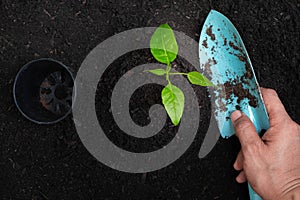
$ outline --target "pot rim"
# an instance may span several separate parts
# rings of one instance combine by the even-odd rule
[[[72,111],[73,105],[74,105],[73,100],[75,99],[76,93],[75,79],[73,75],[73,74],[68,67],[61,62],[57,60],[50,58],[41,58],[33,60],[32,60],[27,63],[21,67],[21,68],[18,72],[15,78],[13,86],[13,96],[16,106],[22,115],[29,120],[35,123],[40,124],[53,124],[58,122],[66,118]],[[58,64],[66,70],[71,77],[71,78],[73,82],[72,104],[70,110],[67,112],[61,117],[53,121],[49,121],[47,122],[43,121],[39,121],[31,118],[22,110],[17,100],[16,92],[16,88],[17,82],[21,73],[26,69],[32,64],[36,62],[40,62],[41,61],[47,61],[54,62]]]

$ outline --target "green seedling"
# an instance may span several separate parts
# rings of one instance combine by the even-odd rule
[[[170,72],[171,68],[171,64],[176,58],[178,54],[178,47],[174,33],[170,26],[167,24],[161,24],[156,30],[152,36],[150,42],[150,49],[152,54],[156,60],[166,65],[165,69],[160,68],[146,71],[159,76],[165,76],[166,80],[168,83],[163,89],[161,93],[162,102],[173,124],[177,126],[179,123],[183,114],[184,108],[184,94],[181,89],[177,87],[171,82],[169,77],[175,75],[182,75],[187,76],[188,80],[194,85],[207,86],[214,86],[205,76],[198,72],[194,71],[187,73],[174,73]]]

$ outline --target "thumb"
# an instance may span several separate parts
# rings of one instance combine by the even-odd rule
[[[250,147],[249,146],[255,145],[261,142],[262,142],[261,138],[259,137],[253,124],[249,118],[244,114],[241,111],[237,110],[238,111],[234,111],[231,115],[231,118],[234,128],[236,132],[236,136],[238,137],[241,144],[243,150],[246,146]]]

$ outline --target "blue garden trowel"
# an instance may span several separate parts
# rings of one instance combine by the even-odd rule
[[[240,110],[250,118],[254,124],[258,133],[269,128],[269,119],[259,90],[257,80],[254,73],[250,59],[240,36],[233,24],[223,15],[216,11],[212,10],[209,14],[205,22],[200,36],[199,47],[200,67],[203,72],[211,81],[216,87],[212,88],[210,93],[212,101],[212,106],[221,136],[227,138],[235,134],[230,118],[230,114],[237,109]],[[261,199],[252,189],[249,184],[249,192],[251,200],[256,200]]]

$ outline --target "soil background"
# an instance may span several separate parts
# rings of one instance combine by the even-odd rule
[[[18,111],[13,101],[12,90],[14,78],[21,66],[33,59],[44,57],[50,57],[61,61],[72,69],[75,74],[88,53],[100,43],[110,36],[129,29],[148,26],[156,26],[168,22],[173,29],[183,32],[198,41],[200,30],[211,7],[225,14],[235,25],[241,34],[250,56],[260,85],[276,89],[288,112],[295,121],[300,123],[300,41],[300,2],[296,0],[269,0],[247,1],[219,0],[163,1],[69,0],[52,1],[36,0],[0,0],[0,199],[105,199],[109,200],[122,199],[248,199],[247,184],[236,184],[235,179],[236,173],[232,166],[240,147],[236,136],[226,140],[220,138],[216,146],[205,158],[200,160],[197,155],[208,127],[210,115],[210,105],[206,88],[194,88],[198,97],[201,116],[198,133],[194,142],[183,156],[174,163],[163,169],[145,174],[132,174],[115,171],[97,161],[85,148],[78,137],[71,116],[57,124],[44,126],[35,124],[25,119]],[[113,86],[121,75],[136,65],[149,62],[151,55],[148,49],[131,53],[118,59],[105,74],[100,81],[99,88],[100,94],[96,98],[100,104],[96,106],[100,123],[105,125],[105,129],[118,133],[118,128],[111,119],[111,113],[107,112],[101,115],[99,106],[103,105],[109,112],[110,96]],[[151,104],[160,103],[159,96],[162,87],[155,85],[148,85],[135,93],[131,103],[131,113],[133,120],[142,125],[150,122],[145,112]],[[149,150],[158,148],[168,141],[177,132],[168,120],[165,129],[145,147]],[[136,151],[144,145],[133,147],[134,142],[123,144],[125,136],[119,137],[115,135],[110,138],[117,144]],[[191,68],[183,59],[178,59],[175,64],[187,72]]]

